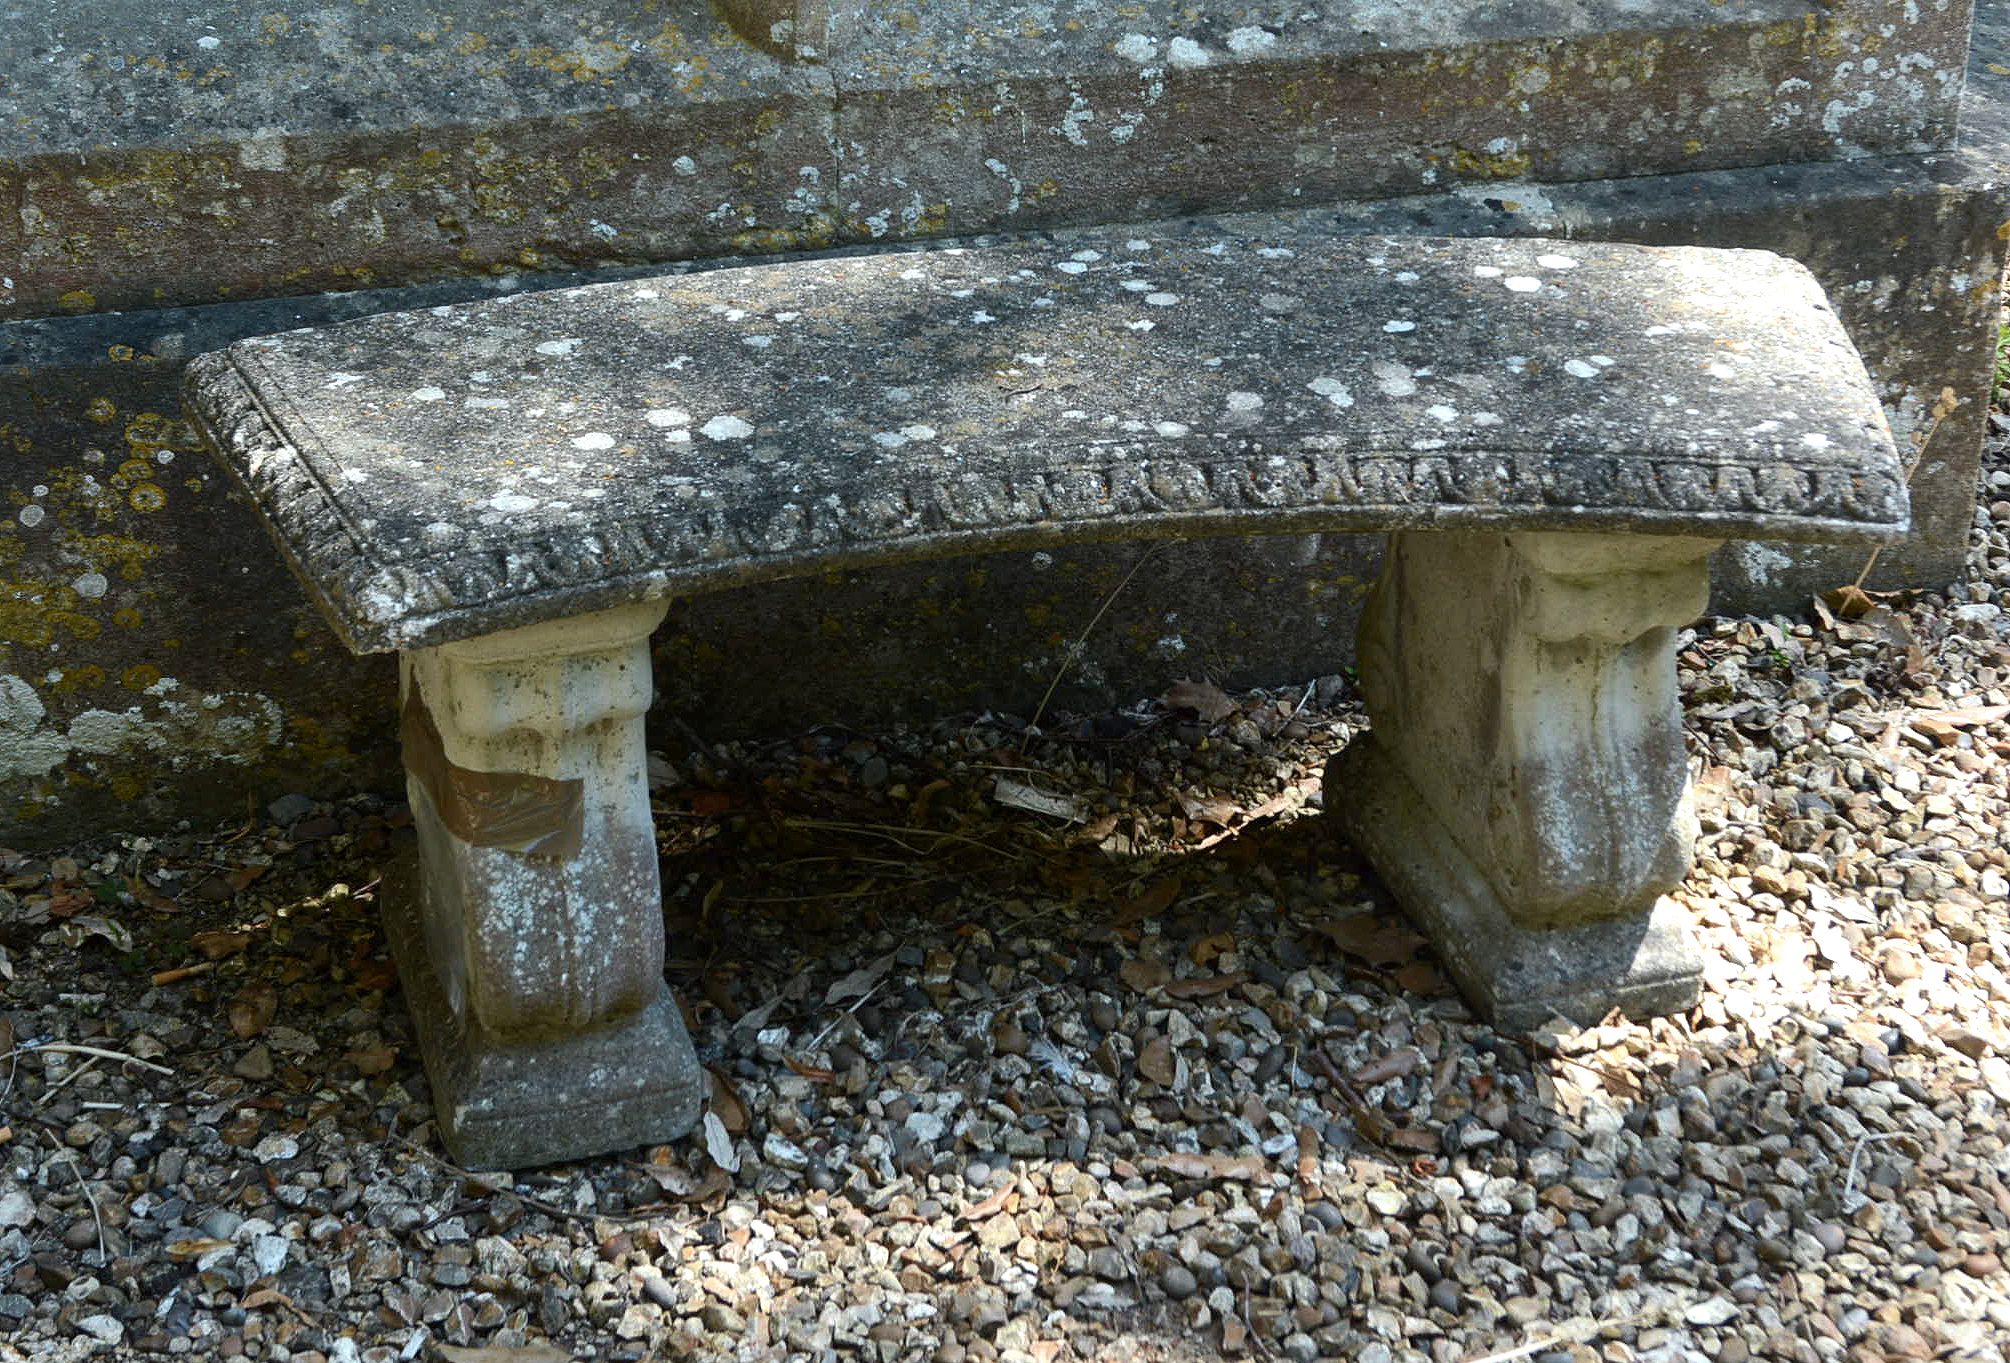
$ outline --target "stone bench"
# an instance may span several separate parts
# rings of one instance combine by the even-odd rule
[[[1885,542],[1907,529],[1907,491],[1874,391],[1818,289],[1801,267],[1765,253],[1486,239],[1138,237],[1121,230],[1067,243],[807,260],[469,303],[245,341],[190,366],[189,406],[335,629],[354,650],[400,652],[405,765],[421,850],[418,901],[386,904],[447,1142],[468,1164],[524,1165],[674,1137],[695,1119],[703,1079],[662,977],[663,929],[641,726],[652,695],[648,639],[670,598],[841,567],[1124,538],[1384,529],[1392,543],[1362,623],[1359,662],[1373,727],[1329,772],[1329,805],[1430,935],[1473,1004],[1502,1024],[1687,1006],[1699,986],[1697,949],[1665,893],[1685,874],[1691,837],[1672,639],[1706,605],[1708,553],[1725,538]]]

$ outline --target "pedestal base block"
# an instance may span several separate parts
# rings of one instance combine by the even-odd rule
[[[386,878],[384,920],[417,1034],[442,1137],[455,1160],[471,1169],[523,1168],[678,1139],[696,1124],[707,1085],[675,1000],[665,985],[646,1006],[611,1024],[589,1031],[556,1033],[545,1040],[503,1045],[486,1036],[478,1021],[455,1013],[428,957],[419,909],[416,868],[408,864]]]
[[[1411,785],[1370,736],[1362,736],[1329,763],[1324,777],[1326,806],[1352,843],[1366,855],[1413,922],[1429,938],[1466,999],[1482,1016],[1504,1030],[1529,1031],[1558,1014],[1582,1024],[1596,1023],[1615,1007],[1634,1018],[1665,1014],[1691,1007],[1701,995],[1702,955],[1681,909],[1664,895],[1640,914],[1575,926],[1541,929],[1521,927],[1508,916],[1486,878],[1429,812]]]

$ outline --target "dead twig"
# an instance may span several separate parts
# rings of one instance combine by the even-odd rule
[[[1117,585],[1108,594],[1082,631],[1069,646],[1027,726],[1029,731],[1036,732],[1048,704],[1069,667],[1084,648],[1089,637],[1116,599],[1145,564],[1166,544],[1179,541],[1163,541],[1153,545],[1141,554]]]
[[[48,1042],[21,1046],[9,1051],[4,1058],[11,1059],[18,1056],[49,1052],[83,1055],[135,1065],[163,1075],[172,1075],[173,1071],[168,1067],[113,1050],[76,1043]]]
[[[1868,1134],[1856,1139],[1847,1168],[1844,1186],[1838,1204],[1846,1216],[1856,1209],[1855,1199],[1859,1197],[1855,1190],[1861,1156],[1866,1146],[1904,1138],[1912,1134],[1907,1132],[1885,1132]]]

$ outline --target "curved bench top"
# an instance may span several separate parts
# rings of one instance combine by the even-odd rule
[[[1795,540],[1888,541],[1908,527],[1904,478],[1870,380],[1806,270],[1769,253],[1507,239],[1396,239],[1309,235],[1144,240],[1116,229],[1099,239],[807,260],[600,285],[376,317],[237,343],[190,366],[189,405],[350,647],[366,652],[439,643],[646,597],[695,592],[843,566],[1099,538],[1415,528],[1578,529]]]

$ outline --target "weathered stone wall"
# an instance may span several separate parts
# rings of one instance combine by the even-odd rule
[[[568,268],[1424,192],[1498,180],[1580,180],[1946,149],[1954,134],[1969,16],[1967,0],[1627,0],[1228,6],[1168,3],[1021,5],[990,0],[871,4],[837,26],[837,44],[813,63],[776,61],[695,0],[423,1],[276,7],[264,0],[96,0],[59,6],[8,0],[0,92],[27,115],[0,121],[0,258],[0,318],[144,308],[405,284],[457,273]]]
[[[0,99],[30,113],[0,122],[0,204],[0,326],[0,846],[45,840],[108,818],[130,826],[212,813],[259,794],[382,784],[392,771],[391,671],[343,651],[195,446],[174,396],[182,358],[248,334],[553,281],[561,266],[645,272],[675,258],[1285,205],[1362,230],[1559,235],[1768,247],[1808,260],[1831,291],[1902,429],[1949,382],[1971,400],[1935,433],[1914,488],[1922,536],[1880,560],[1885,582],[1938,583],[1954,572],[1968,516],[2001,265],[2002,77],[1978,60],[1956,148],[1953,116],[1968,15],[1960,2],[1524,5],[1509,29],[1485,6],[1327,6],[1318,25],[1244,6],[1231,18],[1160,6],[1012,11],[963,3],[875,10],[857,39],[812,61],[779,61],[692,5],[571,5],[403,3],[278,12],[244,3],[166,4],[0,2]],[[675,609],[656,646],[664,701],[708,737],[993,705],[1029,708],[1138,549],[994,557],[719,595]],[[1345,659],[1377,544],[1331,537],[1165,547],[1125,587],[1057,701],[1152,691],[1179,674],[1276,683],[1331,671]],[[1855,573],[1857,558],[1744,547],[1719,566],[1727,605],[1785,605]],[[2006,5],[1987,0],[1980,35],[1993,34]]]

